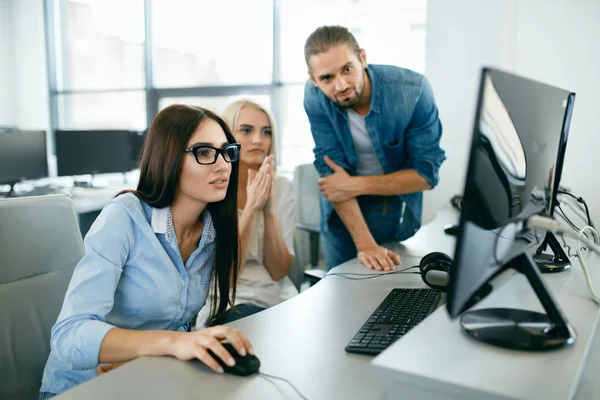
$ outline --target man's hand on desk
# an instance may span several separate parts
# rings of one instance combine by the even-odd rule
[[[375,246],[367,248],[359,249],[357,257],[360,262],[366,267],[370,269],[374,269],[378,271],[392,271],[395,269],[395,265],[400,265],[401,261],[399,255],[392,251],[376,244]]]
[[[349,175],[343,168],[339,166],[327,156],[323,157],[325,162],[333,171],[333,174],[320,179],[318,182],[321,191],[330,203],[337,203],[345,201],[358,196],[360,194],[356,185],[356,182],[353,176]]]

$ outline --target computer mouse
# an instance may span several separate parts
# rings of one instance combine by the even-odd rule
[[[234,347],[231,343],[226,342],[221,344],[231,355],[235,361],[235,365],[232,367],[228,365],[217,356],[210,350],[208,350],[209,354],[221,365],[225,373],[241,376],[247,376],[258,372],[260,367],[260,360],[254,355],[240,356]]]

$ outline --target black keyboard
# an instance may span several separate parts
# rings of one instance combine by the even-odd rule
[[[438,290],[428,289],[397,288],[392,290],[375,311],[363,325],[359,331],[345,348],[347,352],[373,355],[377,355],[419,323],[434,310],[439,302],[441,294]]]

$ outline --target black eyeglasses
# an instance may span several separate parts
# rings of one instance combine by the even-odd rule
[[[199,145],[184,149],[184,152],[192,152],[196,159],[197,163],[204,165],[214,164],[217,160],[219,154],[222,154],[223,158],[226,162],[233,162],[238,161],[240,152],[241,144],[230,144],[220,148],[204,145]]]

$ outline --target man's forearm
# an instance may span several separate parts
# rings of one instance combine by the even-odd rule
[[[355,180],[357,197],[359,195],[399,195],[420,192],[431,189],[431,185],[418,173],[414,169],[397,171],[389,174],[368,176],[358,176],[351,178]]]
[[[357,201],[356,197],[342,202],[332,203],[336,211],[341,218],[350,233],[357,248],[358,249],[366,248],[377,244],[376,243],[365,221]]]

